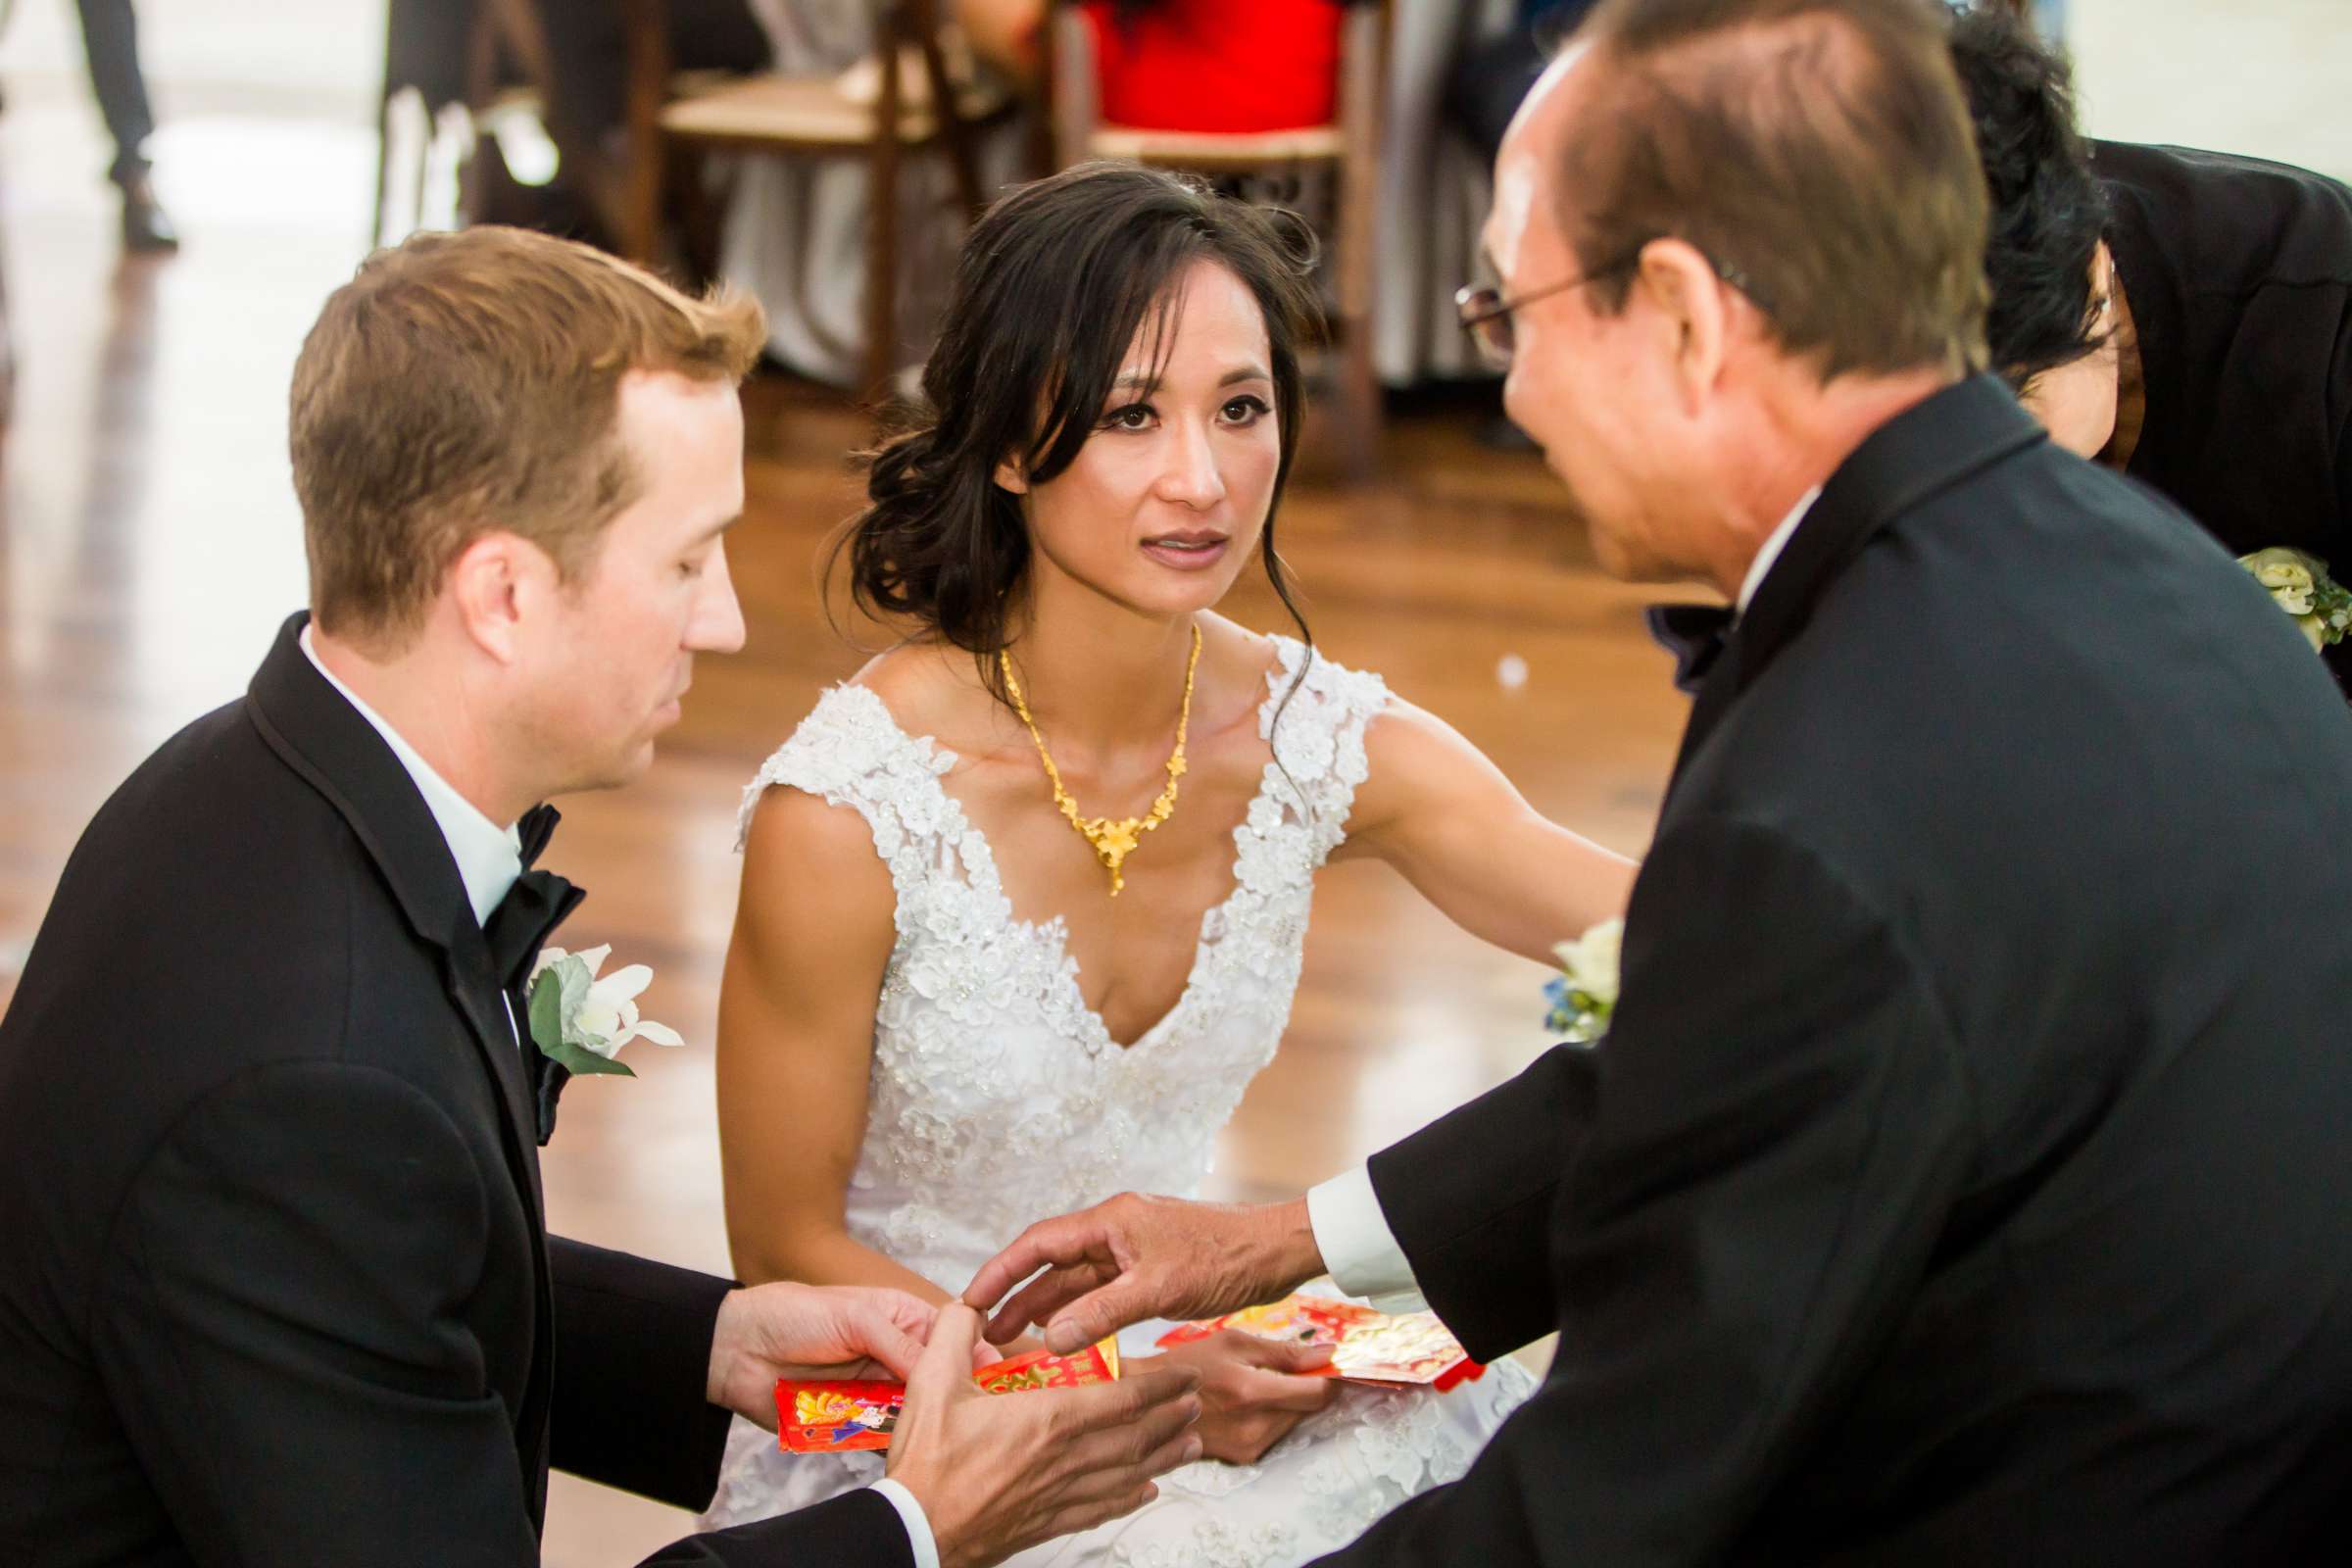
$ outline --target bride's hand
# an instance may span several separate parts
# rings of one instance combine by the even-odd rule
[[[1334,1396],[1334,1380],[1327,1375],[1309,1375],[1328,1364],[1330,1348],[1274,1341],[1230,1328],[1200,1340],[1174,1346],[1157,1357],[1127,1357],[1131,1370],[1156,1364],[1193,1366],[1200,1372],[1201,1414],[1194,1430],[1202,1441],[1204,1457],[1236,1464],[1253,1463],[1307,1415],[1323,1408]]]

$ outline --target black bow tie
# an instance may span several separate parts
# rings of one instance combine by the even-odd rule
[[[1674,681],[1679,691],[1695,695],[1720,658],[1738,613],[1725,607],[1682,604],[1649,607],[1645,614],[1653,638],[1678,659]]]
[[[483,925],[495,976],[503,989],[515,993],[526,983],[530,966],[548,937],[585,895],[560,876],[530,869],[552,837],[561,814],[553,808],[543,805],[526,813],[517,824],[521,872]]]
[[[515,994],[525,986],[532,965],[548,938],[585,895],[563,877],[547,871],[527,870],[521,873],[490,916],[483,930],[491,955],[492,972],[503,990]]]
[[[561,819],[561,812],[551,806],[542,804],[525,812],[516,825],[519,860],[523,869],[530,869],[544,851]]]
[[[552,807],[542,806],[525,814],[518,824],[523,870],[483,926],[494,977],[508,996],[533,1088],[537,1124],[537,1140],[543,1147],[552,1136],[557,1101],[570,1073],[542,1054],[529,1034],[527,985],[531,966],[551,934],[583,899],[585,893],[558,875],[528,868],[545,848],[561,815]]]

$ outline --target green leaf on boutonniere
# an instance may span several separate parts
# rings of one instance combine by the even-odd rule
[[[533,1042],[546,1057],[579,1075],[612,1074],[635,1077],[633,1069],[614,1059],[608,1058],[564,1038],[564,1021],[567,1014],[577,1015],[577,999],[585,996],[589,980],[585,964],[568,956],[544,970],[533,984],[528,1002],[529,1027]]]
[[[553,1050],[541,1045],[542,1053],[576,1075],[607,1074],[635,1076],[632,1068],[617,1060],[602,1056],[582,1047],[560,1041]]]
[[[544,970],[533,980],[528,1001],[528,1024],[533,1041],[543,1052],[562,1044],[562,1020],[563,1014],[561,973],[562,962]]]

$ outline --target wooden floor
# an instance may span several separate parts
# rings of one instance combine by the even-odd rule
[[[264,201],[198,214],[186,254],[165,263],[117,266],[104,195],[73,192],[28,149],[42,124],[15,107],[0,127],[0,231],[19,367],[17,414],[0,460],[0,1003],[82,825],[126,770],[187,719],[239,694],[281,617],[305,597],[299,526],[282,457],[285,387],[302,331],[361,252],[353,204],[295,212]],[[827,684],[860,661],[822,624],[812,576],[818,543],[852,504],[845,455],[863,431],[848,411],[766,385],[754,389],[750,514],[734,542],[751,641],[742,657],[704,662],[685,720],[646,780],[624,793],[570,802],[551,861],[592,891],[565,941],[604,942],[658,971],[646,1010],[685,1032],[686,1051],[638,1054],[640,1078],[578,1085],[546,1163],[553,1222],[565,1233],[713,1269],[726,1267],[710,1075],[716,978],[737,892],[731,826],[742,784]],[[1644,844],[1685,709],[1636,615],[1644,596],[1600,579],[1556,512],[1539,463],[1480,448],[1456,416],[1406,420],[1396,432],[1384,482],[1358,491],[1303,485],[1280,520],[1319,642],[1341,662],[1383,671],[1396,688],[1458,724],[1555,817],[1631,853]],[[1541,970],[1462,937],[1377,867],[1327,872],[1290,1035],[1223,1141],[1213,1185],[1220,1195],[1290,1195],[1509,1074],[1541,1049]],[[628,1562],[680,1530],[683,1515],[564,1481],[554,1503],[547,1560],[581,1567]],[[313,181],[334,150],[264,137],[239,147],[257,186]],[[1280,624],[1268,595],[1244,591],[1232,608],[1250,624]],[[1497,678],[1505,659],[1525,661],[1523,685]]]

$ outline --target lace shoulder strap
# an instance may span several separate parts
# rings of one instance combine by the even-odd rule
[[[784,744],[765,760],[746,789],[738,818],[737,853],[741,853],[756,807],[769,787],[793,787],[836,806],[852,806],[867,820],[879,857],[893,867],[894,880],[911,859],[901,852],[919,848],[946,825],[948,800],[937,779],[954,765],[956,757],[928,741],[910,737],[900,728],[881,700],[862,685],[847,684],[829,689]]]
[[[1389,705],[1389,690],[1380,675],[1345,668],[1297,640],[1276,636],[1279,666],[1269,674],[1269,694],[1261,711],[1260,728],[1287,778],[1281,787],[1303,798],[1314,864],[1320,864],[1343,838],[1354,792],[1368,775],[1369,765],[1364,744],[1365,727]]]

